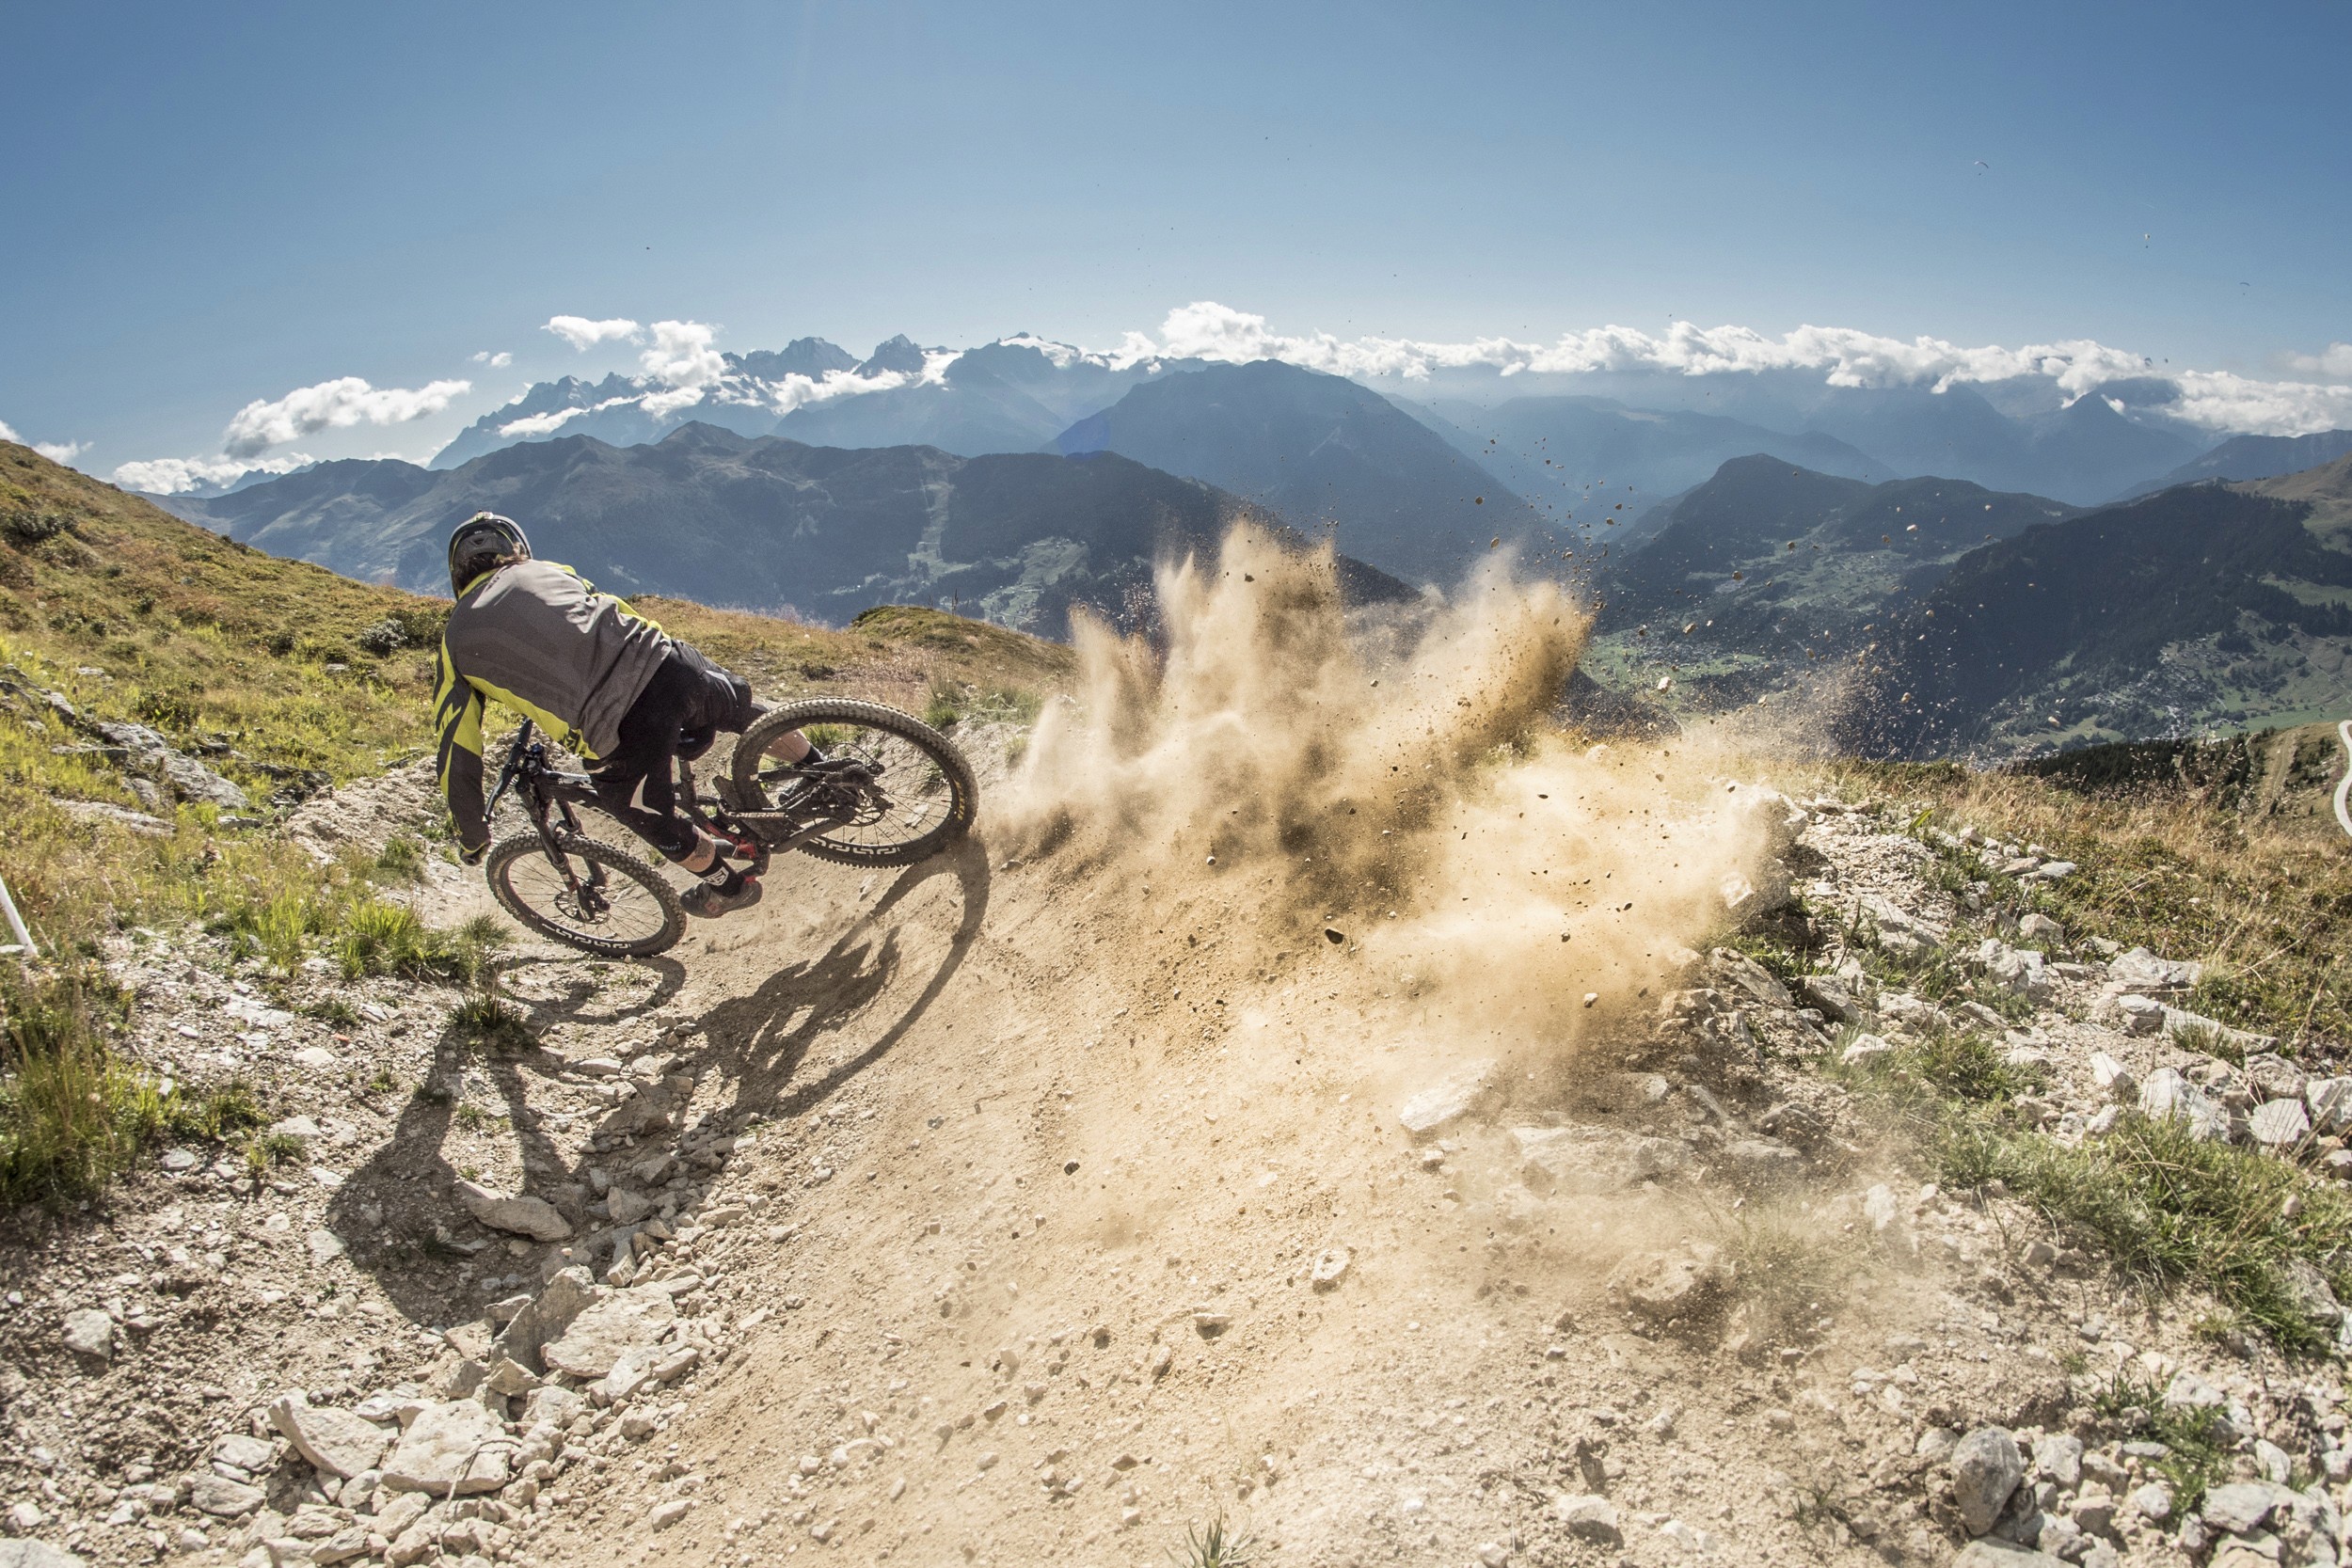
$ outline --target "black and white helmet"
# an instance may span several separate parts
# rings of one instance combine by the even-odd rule
[[[455,530],[449,542],[448,556],[453,595],[461,594],[476,578],[501,564],[532,558],[530,543],[518,525],[507,517],[486,511],[476,514]]]

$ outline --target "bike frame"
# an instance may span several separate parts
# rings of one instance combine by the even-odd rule
[[[526,720],[516,732],[484,815],[488,821],[510,788],[517,788],[548,858],[560,867],[576,897],[583,892],[549,822],[550,812],[560,815],[564,831],[577,836],[583,832],[574,804],[596,804],[594,782],[588,773],[560,770],[548,765],[546,742],[534,738],[534,723]],[[706,812],[691,765],[682,757],[675,762],[680,809],[707,834],[739,841],[746,839],[758,847],[753,872],[764,873],[770,856],[854,819],[854,806],[835,798],[831,808],[812,816],[786,802],[769,811],[736,811],[722,802]],[[803,802],[824,784],[849,780],[852,765],[828,760],[810,768],[809,785],[793,798]],[[602,883],[602,870],[592,867],[592,886]],[[838,788],[823,791],[838,798]]]

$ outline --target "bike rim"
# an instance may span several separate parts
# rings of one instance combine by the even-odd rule
[[[804,730],[831,764],[856,763],[869,771],[872,779],[841,778],[826,768],[811,773],[782,763],[759,770],[760,786],[772,801],[813,818],[838,808],[849,819],[822,832],[819,841],[843,847],[880,849],[914,842],[935,831],[954,811],[954,784],[944,768],[923,747],[892,732],[856,724],[821,723]]]
[[[593,879],[601,867],[575,858],[572,870],[583,888],[578,896],[557,865],[542,855],[520,858],[508,866],[505,876],[508,887],[516,898],[550,927],[607,942],[634,943],[651,940],[667,929],[668,914],[660,900],[633,878],[604,873],[599,881]]]

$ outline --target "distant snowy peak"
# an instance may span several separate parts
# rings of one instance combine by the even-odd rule
[[[921,345],[903,333],[884,340],[863,360],[830,341],[813,337],[795,340],[781,349],[720,353],[712,373],[683,382],[677,376],[610,374],[595,383],[569,376],[531,386],[521,396],[476,420],[431,460],[433,468],[447,470],[503,446],[572,435],[589,435],[619,446],[655,440],[691,419],[754,436],[780,433],[804,439],[847,438],[851,445],[886,445],[911,439],[942,439],[964,456],[983,451],[1033,450],[1073,419],[1111,403],[1136,382],[1161,374],[1168,366],[1157,356],[1101,354],[1024,333],[968,350]],[[870,416],[810,423],[825,405],[888,393],[899,395]],[[1025,400],[1018,413],[1008,413],[1008,398]]]

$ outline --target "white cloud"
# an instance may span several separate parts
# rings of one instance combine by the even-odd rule
[[[1565,334],[1549,345],[1490,337],[1454,343],[1376,338],[1343,341],[1327,333],[1287,335],[1275,332],[1263,317],[1203,300],[1170,310],[1157,339],[1129,331],[1113,361],[1123,365],[1155,357],[1191,357],[1232,362],[1271,358],[1351,377],[1425,379],[1433,371],[1485,366],[1507,374],[1650,370],[1692,376],[1786,370],[1820,371],[1829,385],[1852,388],[1927,384],[1939,392],[1958,384],[2043,377],[2073,398],[2114,381],[2151,378],[2171,382],[2181,394],[2167,412],[2210,429],[2293,435],[2352,424],[2352,388],[2260,381],[2217,372],[2157,372],[2147,357],[2084,339],[2019,347],[1958,345],[1928,336],[1903,341],[1849,328],[1803,326],[1775,339],[1744,327],[1677,323],[1661,337],[1614,325]],[[2352,363],[2352,348],[2338,344],[2308,368]]]
[[[646,413],[658,418],[701,402],[706,389],[718,384],[728,372],[724,358],[714,347],[715,331],[706,324],[683,321],[663,321],[653,324],[654,345],[639,356],[647,377],[668,389],[648,394],[642,402]]]
[[[640,403],[640,399],[624,397],[606,400],[592,405],[582,405],[554,410],[519,418],[499,427],[501,436],[527,438],[549,434],[575,419],[619,406]]]
[[[131,462],[117,466],[112,481],[122,488],[167,495],[227,486],[250,472],[282,474],[310,465],[315,460],[298,452],[249,462],[225,457],[169,458]]]
[[[470,357],[473,362],[484,364],[493,369],[504,369],[513,362],[513,355],[508,352],[501,352],[494,354],[487,351],[476,352]]]
[[[405,422],[442,412],[453,398],[471,389],[467,380],[437,380],[419,388],[375,388],[361,377],[348,376],[296,389],[277,400],[250,402],[232,418],[224,436],[224,451],[232,458],[252,458],[271,447],[330,428]]]
[[[2290,356],[2287,360],[2289,368],[2307,373],[2352,378],[2352,343],[2337,341],[2328,344],[2320,354],[2313,356]]]
[[[4,421],[0,421],[0,440],[27,445],[38,453],[51,461],[60,464],[69,464],[83,451],[88,450],[88,444],[82,442],[52,443],[48,442],[28,442]]]
[[[541,329],[562,338],[579,351],[583,352],[600,342],[608,341],[639,341],[643,329],[637,322],[624,318],[595,320],[574,315],[556,315],[545,324]]]

